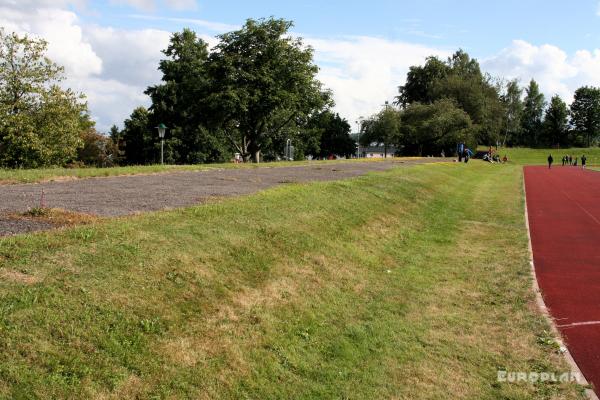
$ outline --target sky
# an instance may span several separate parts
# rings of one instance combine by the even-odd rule
[[[106,132],[113,123],[120,126],[136,106],[149,106],[149,99],[143,93],[146,87],[159,83],[162,76],[156,68],[172,33],[189,26],[211,45],[217,43],[216,35],[239,28],[247,18],[277,17],[294,21],[293,34],[301,37],[315,50],[315,62],[320,68],[318,79],[334,93],[335,109],[355,127],[355,120],[378,112],[386,100],[392,102],[410,66],[422,64],[427,56],[434,55],[445,58],[461,47],[478,60],[485,72],[508,79],[518,78],[523,86],[533,77],[548,98],[557,93],[570,104],[574,90],[583,85],[600,86],[600,0],[524,0],[483,1],[465,0],[345,0],[308,0],[296,1],[254,0],[250,1],[180,0],[0,0],[0,24],[5,30],[42,37],[49,42],[48,54],[51,59],[64,67],[67,78],[64,84],[86,95],[91,114],[100,132]]]

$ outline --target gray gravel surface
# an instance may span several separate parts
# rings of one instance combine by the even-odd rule
[[[24,233],[42,230],[47,230],[52,229],[55,225],[42,221],[35,220],[29,219],[17,219],[4,216],[0,215],[0,237],[13,235],[15,234]]]
[[[395,166],[407,166],[440,160],[427,158],[399,161],[319,164],[306,166],[272,167],[179,172],[151,175],[138,175],[102,178],[94,178],[33,184],[0,185],[0,235],[19,232],[13,221],[1,217],[8,213],[23,212],[30,208],[40,206],[43,190],[45,207],[58,208],[76,212],[104,216],[116,216],[181,207],[197,204],[213,197],[231,196],[248,194],[286,183],[317,181],[329,181],[358,176],[373,171],[387,170]],[[25,232],[31,230],[26,221],[21,231]]]

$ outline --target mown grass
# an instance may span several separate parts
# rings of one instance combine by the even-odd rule
[[[510,162],[520,165],[541,165],[547,163],[548,154],[552,154],[555,165],[561,165],[561,160],[563,156],[570,155],[574,158],[577,157],[580,161],[581,155],[586,155],[588,165],[593,165],[600,166],[600,147],[594,147],[590,148],[579,148],[557,149],[543,149],[521,148],[501,148],[497,151],[501,158],[506,154]]]
[[[0,184],[33,183],[45,181],[76,179],[98,177],[163,173],[181,171],[200,171],[217,169],[252,168],[309,165],[328,163],[367,162],[364,158],[360,160],[336,160],[277,162],[270,162],[258,164],[251,163],[239,164],[232,163],[212,164],[180,165],[161,165],[127,166],[104,168],[87,167],[85,168],[51,168],[29,169],[4,169],[0,168]],[[376,159],[369,159],[368,162],[375,162],[380,161]]]
[[[56,232],[1,239],[0,249],[0,398],[193,399],[313,399],[318,398],[361,399],[474,398],[481,399],[582,398],[581,388],[573,384],[513,384],[496,382],[497,371],[569,371],[567,366],[546,339],[548,327],[533,303],[524,221],[521,173],[518,167],[471,163],[467,164],[414,166],[339,182],[287,185],[254,195],[191,208],[108,221]]]

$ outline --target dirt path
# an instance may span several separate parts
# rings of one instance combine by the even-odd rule
[[[525,167],[525,179],[530,229],[536,274],[545,302],[572,355],[585,376],[596,388],[600,387],[600,296],[600,205],[600,173],[573,167],[557,167],[550,170],[546,167]]]
[[[58,208],[74,212],[103,216],[116,216],[188,206],[200,203],[212,197],[234,196],[248,194],[269,188],[279,184],[315,181],[329,181],[358,176],[373,171],[382,171],[397,166],[406,166],[437,161],[438,159],[427,158],[397,161],[323,164],[311,166],[278,167],[228,170],[194,171],[179,172],[162,174],[83,179],[70,181],[0,186],[0,236],[35,229],[29,220],[20,231],[18,222],[5,217],[11,213],[21,213],[31,208],[38,207]],[[46,225],[39,228],[46,229]]]

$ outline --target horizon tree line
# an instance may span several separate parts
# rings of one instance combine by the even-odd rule
[[[146,89],[152,105],[134,109],[121,130],[114,125],[107,136],[97,132],[83,95],[63,88],[64,70],[45,56],[47,42],[7,32],[0,28],[0,167],[37,167],[53,165],[83,165],[148,164],[158,162],[160,143],[155,127],[161,122],[168,126],[165,142],[165,159],[168,163],[183,164],[228,161],[238,152],[244,161],[275,160],[281,157],[286,140],[293,139],[297,157],[354,156],[356,149],[349,122],[333,112],[332,94],[317,78],[318,68],[313,60],[313,49],[288,33],[294,23],[283,19],[269,18],[257,20],[249,19],[240,29],[218,36],[218,44],[212,49],[189,28],[173,34],[158,67],[162,75],[161,82]],[[360,146],[380,143],[386,150],[393,145],[403,155],[451,154],[457,143],[541,147],[596,146],[600,139],[600,88],[586,86],[577,89],[570,107],[556,94],[547,102],[534,78],[523,89],[517,80],[506,81],[483,72],[478,62],[461,49],[445,60],[431,55],[423,65],[409,67],[405,84],[400,86],[394,103],[360,123]]]

